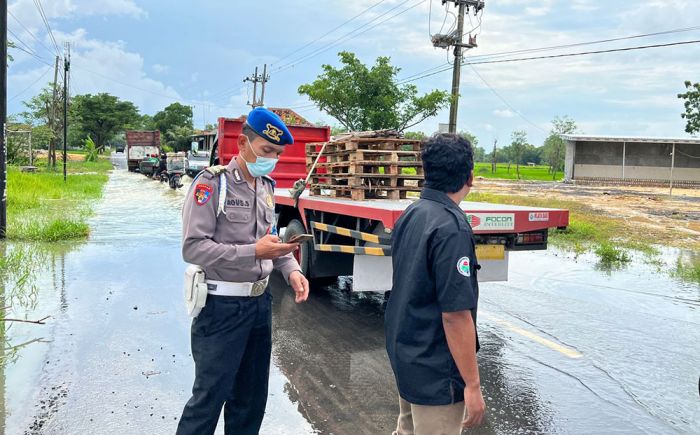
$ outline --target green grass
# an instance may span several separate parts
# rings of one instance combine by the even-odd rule
[[[518,179],[516,168],[514,164],[510,166],[510,171],[508,171],[508,165],[500,163],[496,165],[496,172],[492,174],[492,168],[491,163],[475,163],[474,174],[478,177],[482,177],[492,179]],[[561,180],[564,176],[563,172],[557,172],[556,176],[549,172],[549,166],[526,166],[520,165],[520,180],[547,181],[556,181]]]
[[[55,172],[46,168],[45,162],[38,162],[39,173],[21,173],[17,167],[8,166],[8,186],[7,207],[8,213],[7,236],[8,240],[54,242],[64,240],[85,239],[89,234],[89,227],[86,222],[92,211],[91,204],[102,196],[102,189],[108,178],[107,172],[112,168],[110,161],[102,159],[95,162],[68,162],[68,180],[64,184],[61,165]]]
[[[602,243],[595,247],[594,252],[598,256],[600,263],[603,267],[609,268],[623,265],[629,263],[631,259],[627,251],[609,243]]]
[[[681,259],[678,259],[675,270],[673,270],[672,275],[684,281],[693,282],[700,285],[700,261],[690,262],[691,261],[685,262]]]

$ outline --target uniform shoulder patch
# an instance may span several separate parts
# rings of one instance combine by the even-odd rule
[[[458,260],[457,265],[457,269],[460,274],[464,276],[469,277],[471,276],[470,261],[469,257],[463,257]]]
[[[198,206],[202,206],[206,204],[210,200],[212,195],[213,189],[212,187],[206,184],[200,184],[202,183],[196,185],[194,191],[194,195],[195,201]]]

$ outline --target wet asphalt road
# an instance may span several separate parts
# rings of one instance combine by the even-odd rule
[[[513,254],[510,282],[482,284],[479,328],[483,347],[479,357],[483,388],[489,411],[487,424],[473,433],[700,433],[698,378],[700,371],[700,288],[676,282],[641,265],[610,274],[597,270],[591,257],[574,258],[553,252]],[[90,241],[53,255],[54,274],[42,277],[41,304],[36,313],[55,308],[54,321],[41,332],[53,341],[27,349],[18,363],[6,369],[5,424],[7,434],[172,434],[194,378],[189,348],[189,323],[181,300],[180,209],[186,190],[176,192],[136,174],[115,170],[96,209]],[[274,319],[273,360],[268,407],[262,434],[388,434],[393,429],[397,412],[395,383],[384,351],[382,296],[349,293],[350,283],[342,277],[337,286],[315,290],[307,304],[295,305],[291,291],[277,275],[272,282]]]

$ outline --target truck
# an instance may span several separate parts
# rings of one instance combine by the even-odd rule
[[[148,155],[160,155],[161,147],[160,131],[126,131],[126,154],[128,170],[132,172],[139,170],[139,163]]]
[[[277,181],[275,192],[275,217],[282,239],[286,241],[299,234],[312,234],[314,239],[303,243],[294,254],[305,275],[313,285],[329,284],[341,276],[352,276],[352,291],[384,293],[390,290],[392,281],[391,236],[397,220],[415,198],[397,199],[370,199],[358,200],[311,195],[308,188],[296,201],[289,190],[297,180],[305,178],[307,174],[307,162],[312,157],[307,155],[307,144],[330,141],[330,128],[314,126],[303,121],[302,117],[294,117],[296,124],[281,115],[289,112],[280,109],[271,109],[283,117],[296,141],[287,147],[271,177]],[[566,228],[569,223],[569,211],[558,209],[504,205],[464,201],[460,205],[472,228],[477,243],[476,252],[480,264],[479,281],[507,281],[510,252],[547,249],[549,228]],[[227,164],[237,153],[237,140],[246,117],[233,119],[218,118],[218,138],[212,152],[212,164]]]
[[[190,177],[194,178],[200,172],[206,168],[209,164],[212,146],[216,138],[216,131],[203,131],[191,136],[191,147],[187,154],[187,157],[185,161],[185,171]]]

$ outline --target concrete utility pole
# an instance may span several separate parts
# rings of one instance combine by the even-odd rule
[[[63,133],[63,166],[64,182],[67,182],[67,139],[68,123],[67,119],[68,105],[69,74],[70,68],[70,42],[65,42],[64,65],[64,94]]]
[[[670,181],[670,191],[669,195],[672,196],[673,194],[674,175],[675,159],[676,149],[676,145],[674,142],[672,145],[671,160]]]
[[[7,200],[6,189],[7,185],[6,170],[6,137],[7,91],[7,0],[0,0],[0,55],[2,63],[0,67],[0,122],[1,126],[0,137],[0,188],[2,197],[0,201],[0,239],[5,239],[7,218],[6,211]]]
[[[57,121],[56,118],[58,89],[57,85],[58,73],[60,59],[58,54],[55,59],[55,63],[54,78],[52,86],[52,98],[51,109],[49,112],[49,124],[52,134],[52,136],[49,145],[48,166],[55,170],[56,162],[56,145],[57,139],[55,134]]]
[[[497,165],[497,139],[494,139],[494,144],[492,158],[492,173],[496,173]]]
[[[267,64],[264,65],[262,76],[258,74],[258,67],[255,68],[255,72],[253,76],[247,77],[242,82],[252,82],[254,86],[253,93],[253,100],[248,102],[247,104],[254,108],[263,106],[264,104],[265,91],[266,83],[269,81],[270,77],[267,73]],[[261,91],[261,96],[259,100],[257,98],[257,86],[260,82],[262,86]]]
[[[448,35],[438,34],[432,36],[432,42],[435,47],[445,48],[454,47],[454,64],[452,86],[452,101],[450,109],[449,129],[449,133],[457,134],[457,121],[460,90],[461,70],[463,59],[463,49],[469,49],[477,47],[476,36],[469,35],[468,43],[463,43],[464,31],[464,15],[472,10],[477,14],[486,7],[484,0],[443,0],[442,3],[454,3],[458,8],[458,20],[457,29]]]

